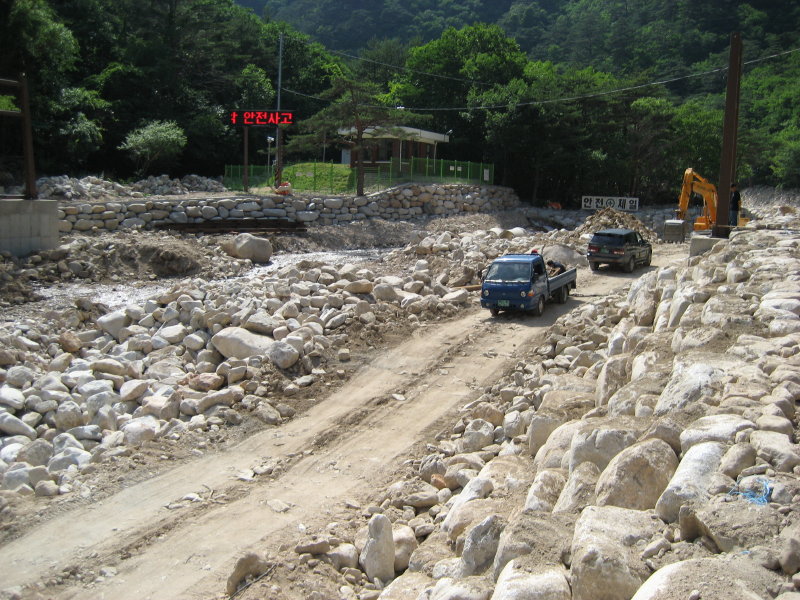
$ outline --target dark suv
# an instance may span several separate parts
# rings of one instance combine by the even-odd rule
[[[642,238],[638,232],[628,229],[604,229],[596,232],[588,244],[587,259],[592,270],[597,270],[600,264],[619,265],[627,272],[632,272],[638,263],[647,266],[651,265],[652,251],[651,244]]]

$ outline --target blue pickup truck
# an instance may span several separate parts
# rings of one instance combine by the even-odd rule
[[[532,311],[537,317],[543,313],[546,301],[553,299],[560,303],[566,303],[571,289],[576,289],[577,273],[575,267],[557,275],[549,276],[542,256],[536,253],[529,254],[512,254],[499,257],[492,262],[482,280],[480,303],[483,308],[488,308],[495,317],[501,310]]]

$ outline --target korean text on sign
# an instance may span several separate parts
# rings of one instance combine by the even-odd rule
[[[272,111],[250,110],[237,110],[229,112],[230,124],[235,125],[261,126],[274,125],[289,125],[294,123],[294,113],[290,111]]]
[[[582,208],[588,210],[598,210],[604,208],[612,208],[625,211],[638,211],[639,198],[623,197],[587,196],[582,196]]]

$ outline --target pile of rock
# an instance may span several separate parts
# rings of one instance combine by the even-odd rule
[[[135,182],[131,187],[133,193],[140,193],[144,195],[162,196],[181,195],[192,193],[222,193],[227,191],[220,181],[196,175],[187,175],[180,179],[172,179],[165,175],[157,177],[151,176],[146,179]]]
[[[217,281],[185,280],[158,298],[102,314],[102,307],[81,301],[77,307],[52,316],[51,322],[26,322],[7,326],[0,334],[0,381],[0,471],[2,478],[1,489],[23,494],[54,495],[74,491],[89,463],[106,460],[152,439],[175,439],[187,433],[240,422],[242,409],[274,425],[293,415],[291,409],[275,399],[292,395],[315,382],[340,377],[329,365],[348,359],[350,334],[362,335],[386,324],[451,316],[470,299],[465,290],[452,290],[436,280],[425,260],[419,260],[402,276],[381,276],[353,264],[339,266],[309,261],[280,270],[276,276]]]
[[[132,192],[129,186],[92,176],[88,176],[80,179],[64,176],[44,177],[35,181],[39,199],[98,199],[108,197],[116,197],[120,196],[127,197],[131,196]]]
[[[792,190],[781,190],[777,191],[771,188],[757,186],[748,188],[742,192],[742,202],[745,209],[745,216],[754,216],[762,220],[757,226],[770,227],[778,227],[782,228],[791,227],[800,214],[800,203],[797,192]]]
[[[214,193],[227,191],[219,181],[196,175],[187,175],[180,179],[172,179],[165,175],[157,177],[150,176],[131,185],[125,185],[93,176],[78,179],[65,176],[44,177],[37,180],[36,185],[39,199],[94,200],[122,197],[141,198],[147,195],[184,195],[190,193]]]
[[[7,253],[0,257],[0,307],[24,303],[37,299],[36,287],[41,285],[81,281],[109,283],[151,280],[161,277],[170,277],[198,275],[211,279],[238,276],[250,270],[253,263],[264,256],[251,254],[236,256],[222,249],[227,239],[218,240],[210,236],[188,241],[166,232],[145,232],[123,231],[109,238],[74,235],[55,248],[41,251],[22,258],[15,257]],[[265,238],[262,243],[270,244]]]
[[[358,535],[333,541],[324,530],[298,542],[296,552],[336,566],[348,581],[346,597],[365,599],[543,598],[565,600],[753,597],[790,599],[800,593],[800,514],[800,447],[797,443],[796,409],[800,393],[800,238],[793,231],[752,228],[740,231],[682,267],[663,268],[644,275],[624,294],[583,305],[558,320],[546,341],[509,375],[464,408],[462,417],[415,462],[415,474],[392,485],[369,513]]]
[[[576,229],[574,233],[580,236],[590,235],[599,230],[613,228],[623,228],[635,230],[641,234],[643,238],[652,243],[658,240],[656,232],[645,226],[635,215],[610,208],[604,208],[590,215],[582,225]]]

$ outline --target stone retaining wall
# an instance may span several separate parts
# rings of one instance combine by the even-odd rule
[[[407,220],[429,215],[448,216],[465,213],[501,211],[516,207],[520,203],[516,193],[510,188],[494,186],[460,185],[421,185],[410,184],[366,196],[334,196],[306,197],[277,195],[262,197],[233,195],[221,198],[172,198],[94,201],[60,201],[59,206],[59,228],[60,232],[102,230],[111,231],[123,228],[151,228],[156,224],[200,222],[224,219],[273,217],[323,225],[332,225],[371,218],[380,218],[388,220]]]

